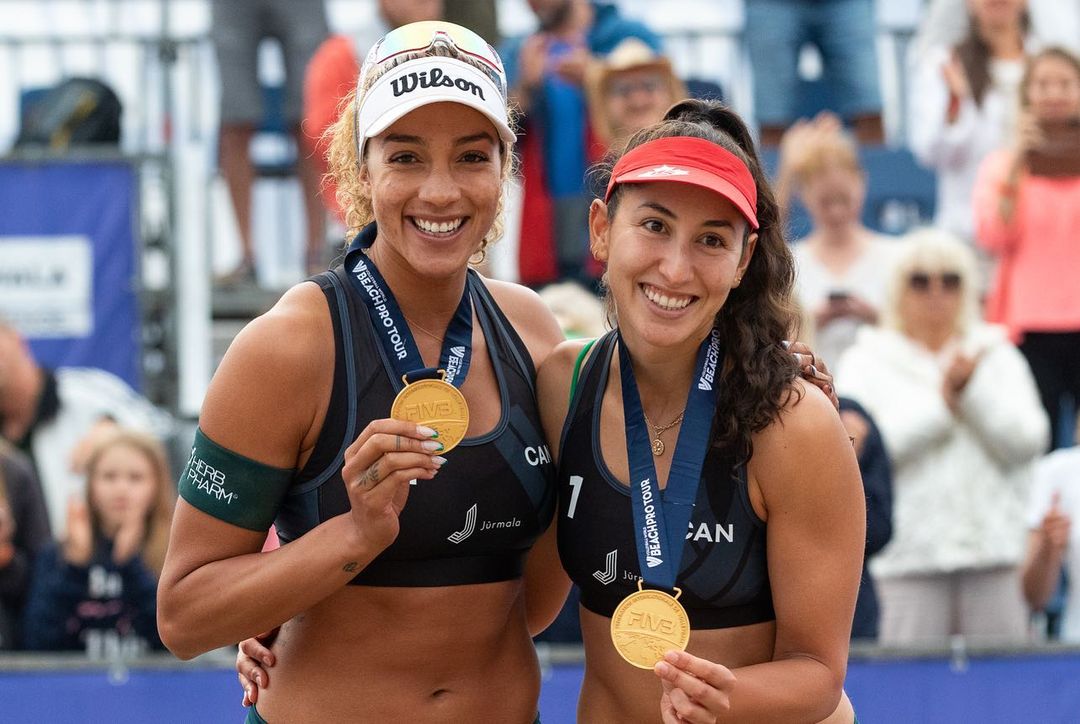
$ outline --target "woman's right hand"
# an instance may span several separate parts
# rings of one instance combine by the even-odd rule
[[[351,504],[350,514],[354,523],[354,550],[369,552],[381,552],[395,540],[399,531],[399,516],[406,503],[411,480],[431,480],[447,460],[437,455],[444,447],[436,438],[438,433],[430,428],[406,421],[391,419],[372,420],[346,451],[342,475]]]
[[[273,653],[269,648],[276,637],[279,629],[274,630],[243,641],[239,645],[236,661],[236,666],[239,682],[244,691],[242,706],[254,705],[257,701],[259,689],[269,688],[269,677],[267,669],[275,665],[276,659]]]

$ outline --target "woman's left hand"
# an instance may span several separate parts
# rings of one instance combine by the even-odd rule
[[[797,341],[786,343],[787,349],[796,359],[802,377],[819,388],[831,401],[834,407],[839,409],[839,401],[833,385],[833,378],[824,359],[818,358],[806,344]]]
[[[730,707],[730,696],[736,682],[734,674],[726,667],[681,651],[669,651],[661,662],[655,665],[654,672],[661,680],[663,691],[660,708],[663,724],[679,724],[686,721],[695,724],[714,724]]]

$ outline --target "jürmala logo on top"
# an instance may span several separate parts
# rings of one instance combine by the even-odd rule
[[[451,534],[447,539],[453,543],[458,544],[470,537],[475,530],[477,515],[477,504],[473,504],[467,512],[465,524],[464,528]]]
[[[436,67],[430,71],[412,72],[406,73],[396,78],[391,82],[393,94],[395,98],[412,92],[419,88],[423,89],[441,87],[456,88],[466,93],[470,93],[485,100],[483,89],[475,83],[464,78],[455,78]]]

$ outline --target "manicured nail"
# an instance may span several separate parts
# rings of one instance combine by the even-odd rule
[[[438,437],[438,432],[431,428],[422,425],[418,425],[416,429],[417,429],[417,434],[421,436],[430,438],[434,438]]]
[[[447,459],[443,457],[439,456],[432,456],[431,460],[435,465],[440,467],[446,463]]]
[[[271,657],[268,655],[262,658],[263,663],[267,666],[273,666]]]
[[[444,445],[440,442],[433,440],[430,440],[422,442],[422,448],[428,451],[435,452],[440,451],[444,449]]]

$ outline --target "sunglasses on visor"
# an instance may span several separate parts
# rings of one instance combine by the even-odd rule
[[[387,33],[372,47],[366,56],[360,76],[359,88],[364,88],[366,77],[371,70],[399,55],[427,50],[440,42],[451,45],[459,52],[480,62],[505,100],[507,92],[507,82],[502,61],[495,49],[476,33],[462,26],[442,21],[420,21],[400,27]]]

